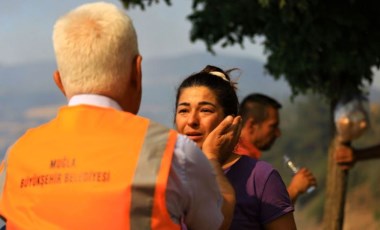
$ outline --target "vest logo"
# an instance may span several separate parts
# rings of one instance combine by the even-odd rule
[[[80,164],[73,172],[73,168],[77,166],[77,162],[75,158],[68,158],[64,157],[64,158],[50,160],[50,170],[54,170],[54,173],[50,172],[46,172],[45,174],[35,175],[31,175],[21,178],[20,183],[20,188],[37,187],[35,186],[42,187],[48,185],[53,185],[73,183],[105,183],[110,182],[111,178],[111,172],[107,170],[103,171],[93,170],[87,170],[83,171],[81,170],[77,171],[77,169],[80,169]]]
[[[70,168],[75,167],[76,160],[75,158],[69,159],[65,157],[66,158],[58,159],[51,160],[50,164],[50,168]]]

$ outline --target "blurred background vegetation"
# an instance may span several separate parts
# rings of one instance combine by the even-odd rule
[[[292,175],[291,171],[286,167],[283,161],[282,157],[285,153],[300,167],[304,166],[310,169],[318,179],[318,188],[310,194],[305,194],[300,197],[297,204],[295,215],[299,229],[321,229],[324,208],[325,194],[328,141],[330,138],[330,133],[327,129],[329,122],[328,116],[323,115],[329,113],[329,108],[324,101],[316,96],[306,95],[306,96],[298,98],[292,103],[287,98],[282,101],[283,107],[281,110],[281,123],[282,135],[277,141],[270,151],[263,153],[262,159],[272,163],[274,167],[278,169],[287,185],[289,183]],[[380,175],[379,166],[380,160],[371,160],[357,163],[349,173],[348,195],[346,201],[345,220],[344,229],[361,229],[365,226],[369,229],[379,229],[380,225],[380,192],[379,181]],[[353,146],[357,148],[366,147],[380,143],[380,103],[373,102],[369,105],[370,119],[371,126],[363,136],[353,142]],[[350,218],[350,216],[355,216],[355,218]]]

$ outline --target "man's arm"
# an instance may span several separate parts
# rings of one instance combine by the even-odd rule
[[[355,158],[357,161],[370,160],[368,159],[380,158],[380,144],[368,148],[358,149],[354,151]]]
[[[181,218],[187,229],[198,229],[202,230],[217,229],[220,227],[223,221],[222,206],[222,196],[216,180],[216,174],[207,158],[194,142],[186,137],[181,135],[177,143],[174,157],[172,163],[172,168],[168,183],[168,187],[167,198],[169,210],[175,220]]]
[[[5,183],[7,168],[7,159],[9,151],[9,148],[5,155],[2,161],[1,160],[0,169],[0,200],[2,197],[3,191]]]
[[[8,150],[4,158],[1,162],[0,167],[0,202],[2,202],[5,183],[6,179],[7,167],[7,158],[9,150]],[[5,222],[6,221],[3,215],[3,213],[1,209],[0,211],[0,216],[1,220]],[[1,229],[5,228],[5,226],[4,225]]]
[[[315,177],[314,176],[311,172],[311,171],[305,168],[301,168],[293,177],[288,187],[287,188],[290,198],[293,204],[296,202],[298,197],[302,194],[306,192],[309,187],[313,186],[317,186],[317,182]]]
[[[3,191],[3,190],[5,183],[5,176],[6,172],[5,165],[6,164],[5,160],[2,160],[2,161],[0,165],[0,199],[1,199]]]
[[[294,218],[293,213],[288,213],[284,215],[267,224],[264,226],[265,230],[297,230]]]
[[[336,147],[334,154],[334,157],[337,163],[343,171],[349,169],[354,166],[354,165],[357,161],[361,161],[373,159],[380,158],[380,144],[371,147],[360,149],[355,149],[351,147],[344,144],[341,144]]]

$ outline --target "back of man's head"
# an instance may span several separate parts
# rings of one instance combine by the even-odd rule
[[[253,93],[255,94],[251,94],[244,98],[240,105],[239,111],[239,115],[241,115],[243,120],[243,125],[249,118],[253,117],[255,120],[255,122],[259,123],[263,121],[267,118],[268,115],[267,110],[268,107],[271,107],[277,110],[281,108],[282,106],[279,102],[272,98],[266,95],[257,93]]]
[[[58,69],[60,74],[63,86],[67,94],[71,95],[87,93],[104,93],[121,91],[131,72],[133,61],[138,53],[137,37],[131,20],[126,14],[115,6],[109,3],[100,2],[96,3],[85,4],[73,10],[59,19],[54,26],[53,39],[54,47]]]

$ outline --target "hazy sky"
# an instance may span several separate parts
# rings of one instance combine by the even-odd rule
[[[13,65],[44,60],[54,60],[51,37],[52,30],[54,23],[58,17],[70,10],[83,3],[93,1],[77,0],[54,1],[50,0],[29,1],[13,0],[11,1],[2,1],[0,9],[0,65]],[[194,51],[205,51],[205,46],[202,42],[190,43],[189,39],[190,23],[186,18],[191,10],[191,0],[184,0],[180,1],[173,1],[173,5],[169,7],[161,1],[161,3],[148,8],[144,12],[138,8],[129,10],[129,14],[134,22],[138,34],[140,51],[144,58],[157,57],[174,56],[187,53]],[[232,54],[240,56],[248,56],[263,60],[265,60],[262,47],[259,43],[255,44],[246,41],[244,50],[238,46],[225,49],[217,47],[216,50],[218,54]],[[374,80],[375,87],[380,89],[380,75],[378,71]],[[121,7],[120,0],[107,1],[112,2]]]
[[[2,1],[0,9],[0,65],[16,65],[19,63],[31,62],[41,60],[53,60],[54,58],[51,39],[52,29],[56,19],[68,11],[83,3],[93,1],[75,0],[54,1],[50,0],[29,1],[14,0],[10,1]],[[162,2],[143,11],[138,8],[128,10],[128,13],[134,22],[139,39],[140,51],[144,57],[150,57],[173,56],[197,50],[205,51],[205,46],[203,42],[191,43],[189,39],[190,23],[186,18],[191,10],[191,0],[182,1],[177,1],[170,7]],[[253,45],[247,41],[247,47],[243,50],[238,46],[231,48],[225,49],[217,48],[219,54],[230,53],[242,56],[251,56],[264,60],[262,48],[260,45]],[[109,1],[117,5],[121,6],[120,0]]]

